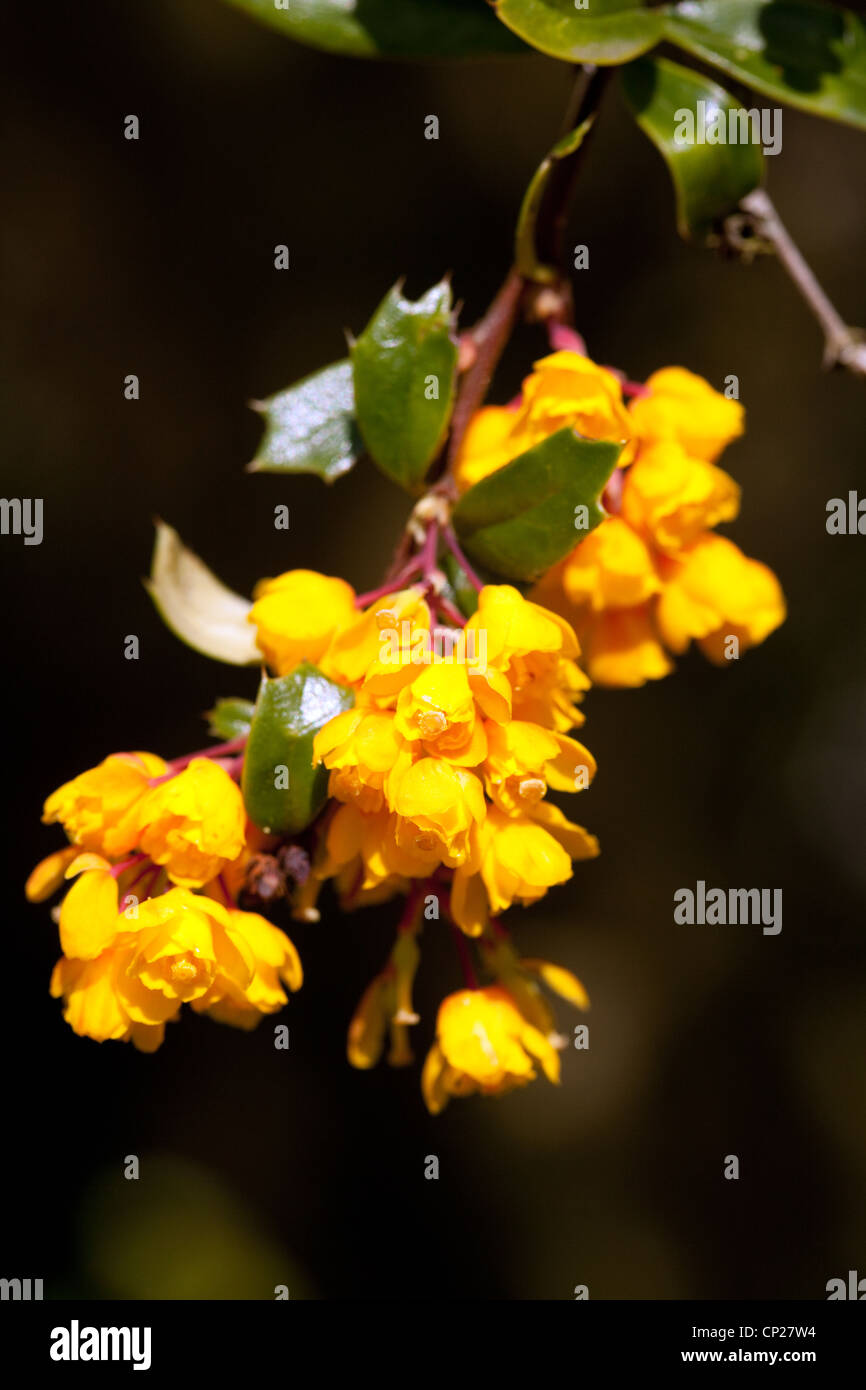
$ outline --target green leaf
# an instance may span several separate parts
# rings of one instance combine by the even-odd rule
[[[315,667],[304,662],[287,675],[275,679],[262,678],[244,758],[241,789],[249,818],[266,833],[294,834],[305,828],[318,814],[327,799],[328,773],[323,767],[313,768],[313,741],[316,731],[338,714],[354,705],[353,692],[329,680]]]
[[[165,523],[157,522],[157,532],[150,577],[143,582],[166,624],[184,643],[204,654],[233,665],[260,664],[262,657],[255,641],[255,632],[246,619],[252,604],[222,584],[201,560],[184,545],[177,532]]]
[[[229,0],[233,5],[292,39],[327,51],[363,57],[409,58],[479,56],[526,51],[513,36],[501,28],[481,0],[288,0],[287,8],[277,8],[274,0]]]
[[[707,143],[710,123],[722,121],[727,134],[729,112],[742,110],[725,90],[698,73],[664,59],[643,58],[623,69],[622,80],[625,96],[639,124],[665,158],[675,188],[678,226],[682,236],[716,241],[715,227],[763,179],[763,157],[759,146],[752,143]],[[687,130],[684,113],[689,117],[693,128]]]
[[[559,278],[559,272],[553,268],[541,264],[538,257],[536,243],[537,222],[553,171],[560,162],[577,151],[593,123],[595,116],[590,116],[586,121],[559,141],[553,148],[536,171],[526,191],[519,214],[515,242],[515,267],[524,277],[540,283],[552,283]]]
[[[607,515],[598,501],[621,451],[621,444],[585,440],[567,426],[470,488],[456,505],[452,518],[461,541],[469,555],[503,576],[533,581],[561,559]]]
[[[458,349],[452,328],[451,287],[444,279],[415,303],[402,297],[399,284],[390,291],[352,348],[357,419],[367,449],[382,471],[410,492],[418,491],[428,468],[443,441],[451,411]]]
[[[647,9],[637,0],[588,0],[584,9],[577,8],[574,0],[494,0],[494,9],[505,25],[532,46],[549,55],[572,63],[617,64],[626,62],[654,46],[662,36],[663,16],[659,11]]]
[[[248,471],[278,473],[315,473],[329,484],[351,469],[364,449],[355,419],[353,376],[351,362],[344,360],[327,367],[261,402],[254,402],[252,407],[264,415],[266,427],[257,455],[248,466]]]
[[[226,697],[218,700],[213,708],[205,713],[205,717],[208,721],[209,731],[213,736],[223,740],[231,740],[249,733],[255,707],[254,703],[241,697]]]
[[[691,0],[668,8],[664,27],[665,37],[694,55],[719,68],[771,98],[808,112],[866,128],[866,20],[850,11],[809,0]]]

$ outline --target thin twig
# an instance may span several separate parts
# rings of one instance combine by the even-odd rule
[[[447,470],[438,490],[453,493],[454,489],[452,471],[469,421],[483,401],[497,364],[512,331],[525,287],[523,277],[512,268],[484,317],[472,331],[472,339],[476,349],[475,360],[465,373],[454,409],[447,458]]]
[[[771,246],[783,267],[816,319],[824,335],[824,365],[828,368],[838,366],[860,376],[866,376],[866,336],[862,330],[847,325],[823,289],[781,220],[772,201],[762,189],[756,189],[741,200],[740,207],[752,220],[755,234]]]
[[[562,268],[565,259],[564,244],[569,214],[577,181],[594,131],[590,128],[577,148],[570,154],[558,159],[551,173],[539,211],[536,227],[536,253],[540,263],[555,268]],[[596,112],[613,71],[610,67],[596,67],[588,63],[580,71],[575,84],[574,96],[567,117],[569,131],[578,127]]]

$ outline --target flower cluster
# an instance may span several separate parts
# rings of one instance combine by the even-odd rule
[[[231,889],[255,842],[255,832],[248,832],[241,793],[226,766],[208,757],[192,757],[175,768],[150,753],[115,754],[57,789],[45,803],[43,821],[61,823],[71,843],[42,861],[31,874],[25,891],[32,902],[49,898],[69,879],[76,880],[64,895],[58,915],[62,954],[51,979],[51,994],[64,1000],[64,1016],[76,1033],[98,1040],[130,1040],[142,1051],[152,1051],[162,1043],[166,1023],[177,1018],[184,1003],[221,1021],[249,1029],[288,1002],[282,986],[299,989],[303,977],[297,953],[289,938],[259,914],[239,910]]]
[[[589,784],[596,767],[590,752],[565,732],[583,719],[574,702],[588,683],[576,664],[578,645],[569,624],[505,585],[482,588],[476,612],[462,628],[436,627],[421,585],[386,594],[341,622],[337,604],[344,582],[300,571],[270,582],[251,612],[262,650],[299,661],[316,653],[320,670],[355,693],[354,706],[326,723],[315,736],[314,757],[330,770],[329,791],[334,804],[326,815],[313,861],[313,881],[336,878],[344,908],[405,893],[411,880],[432,878],[440,869],[451,870],[451,917],[468,935],[480,935],[489,919],[517,902],[531,902],[571,876],[571,859],[596,855],[597,841],[544,798],[548,788],[574,792]],[[291,590],[293,603],[277,609],[272,600]]]
[[[737,484],[716,462],[723,449],[743,432],[743,407],[685,369],[672,367],[656,371],[643,386],[633,386],[576,351],[563,349],[540,361],[525,382],[519,402],[511,407],[485,407],[476,414],[465,436],[456,475],[463,490],[567,425],[588,439],[623,442],[619,464],[603,496],[607,517],[540,581],[532,596],[570,619],[582,644],[586,669],[596,684],[635,687],[672,671],[669,653],[682,654],[694,639],[709,659],[720,664],[763,640],[784,620],[786,604],[774,573],[711,529],[736,517],[741,497]]]
[[[34,869],[26,893],[39,902],[73,880],[56,912],[63,954],[50,982],[74,1031],[97,1040],[122,1039],[151,1052],[184,1006],[245,1029],[281,1008],[303,981],[300,960],[291,939],[255,910],[286,897],[296,922],[317,922],[322,888],[330,881],[343,911],[405,899],[391,953],[364,993],[349,1026],[347,1049],[352,1066],[372,1068],[384,1053],[394,1066],[412,1062],[413,992],[424,923],[449,920],[465,986],[442,1002],[422,1075],[425,1104],[437,1114],[452,1096],[503,1094],[542,1073],[556,1083],[562,1040],[543,987],[583,1010],[589,1003],[580,980],[558,964],[519,955],[501,919],[515,905],[531,905],[572,876],[572,862],[597,856],[599,843],[547,796],[586,789],[597,770],[592,755],[570,732],[584,721],[579,705],[591,681],[634,686],[671,670],[667,651],[681,652],[694,638],[713,660],[764,638],[784,618],[783,598],[773,575],[711,529],[736,515],[740,492],[715,459],[742,430],[742,409],[681,368],[658,372],[639,388],[567,348],[539,363],[512,408],[484,407],[471,419],[451,474],[417,503],[387,583],[360,597],[345,580],[300,568],[260,582],[250,603],[225,589],[169,528],[162,528],[155,563],[154,595],[187,641],[224,659],[264,666],[259,702],[230,701],[232,739],[170,763],[150,753],[116,753],[61,787],[45,802],[44,821],[62,825],[69,842]],[[477,578],[452,526],[454,498],[564,428],[622,447],[603,497],[605,518],[529,592]],[[569,518],[553,553],[563,555],[571,535]]]
[[[575,703],[589,683],[577,664],[579,648],[570,624],[503,584],[482,587],[476,612],[462,627],[437,626],[424,583],[380,595],[358,612],[344,581],[297,570],[261,585],[251,615],[259,646],[280,673],[303,660],[315,660],[321,672],[354,692],[354,706],[327,722],[315,735],[314,758],[328,769],[330,801],[317,832],[310,879],[299,894],[296,911],[310,915],[321,882],[333,878],[345,910],[409,894],[408,912],[387,967],[368,989],[350,1029],[349,1058],[363,1068],[378,1060],[390,1024],[392,1065],[412,1060],[406,1030],[416,1019],[410,998],[422,899],[417,885],[426,885],[434,902],[447,901],[450,919],[469,937],[489,937],[493,920],[515,903],[530,904],[572,875],[571,861],[597,855],[597,840],[545,798],[548,790],[575,792],[587,786],[596,771],[593,755],[567,732],[583,718]],[[504,1089],[513,1069],[493,1071],[477,1083],[486,1090]],[[484,992],[464,996],[489,1013]],[[484,1032],[479,1014],[476,1037]]]

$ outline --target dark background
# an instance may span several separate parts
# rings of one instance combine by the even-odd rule
[[[665,363],[682,363],[717,384],[737,373],[749,429],[723,462],[744,486],[743,515],[728,533],[779,572],[791,609],[784,629],[723,672],[690,655],[674,677],[638,692],[590,692],[584,735],[601,771],[578,816],[602,837],[603,856],[513,923],[525,952],[567,962],[591,992],[590,1051],[566,1053],[561,1091],[540,1082],[501,1101],[456,1101],[435,1121],[422,1108],[417,1071],[354,1073],[343,1058],[346,1021],[388,947],[397,905],[293,929],[307,981],[287,1012],[292,1049],[276,1053],[269,1024],[249,1036],[189,1015],[155,1057],[75,1038],[46,992],[58,935],[46,908],[23,903],[24,876],[61,838],[38,821],[44,795],[112,750],[141,747],[174,757],[205,742],[200,714],[219,694],[254,694],[255,673],[218,667],[181,646],[161,625],[139,581],[149,562],[153,515],[163,515],[233,588],[297,565],[343,574],[360,588],[375,584],[401,526],[406,502],[367,464],[327,492],[318,480],[244,476],[260,427],[247,405],[338,357],[398,275],[415,296],[450,268],[467,324],[481,314],[507,268],[514,215],[528,177],[557,134],[569,83],[566,68],[541,58],[438,66],[369,64],[305,51],[211,0],[159,0],[121,7],[91,0],[32,18],[19,6],[2,61],[11,117],[5,155],[6,313],[4,495],[45,498],[45,539],[39,548],[2,538],[7,669],[4,1221],[0,1273],[45,1278],[46,1296],[269,1297],[279,1281],[296,1297],[568,1298],[584,1282],[593,1298],[824,1298],[827,1279],[866,1267],[863,894],[864,695],[863,538],[826,535],[825,502],[861,485],[864,393],[854,378],[820,373],[820,335],[777,265],[736,266],[677,240],[665,167],[611,92],[583,177],[571,232],[590,247],[590,270],[576,275],[577,320],[594,356],[639,378]],[[864,136],[785,110],[783,154],[770,163],[770,191],[848,321],[866,323]],[[675,926],[671,895],[702,877],[709,885],[783,888],[784,928]],[[429,927],[418,990],[420,1062],[440,997],[460,983],[447,932]],[[526,328],[503,361],[495,398],[509,398],[544,343]],[[273,507],[291,506],[290,535],[273,530]],[[273,270],[273,246],[290,245],[291,271]],[[123,377],[140,375],[141,401],[123,400]],[[140,635],[141,660],[123,660],[124,636]],[[127,1154],[143,1162],[138,1184],[121,1177]],[[122,138],[127,113],[141,117],[139,143]],[[740,1181],[723,1180],[725,1155],[740,1156]],[[422,138],[428,113],[440,117],[439,143]],[[440,1181],[423,1179],[428,1154],[440,1158]]]

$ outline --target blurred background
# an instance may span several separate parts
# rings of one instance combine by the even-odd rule
[[[390,65],[331,57],[295,46],[214,0],[158,0],[126,7],[88,3],[11,13],[2,84],[11,108],[5,154],[5,495],[45,499],[44,543],[1,539],[7,657],[5,1095],[3,1275],[44,1277],[46,1296],[271,1298],[278,1282],[299,1298],[567,1299],[584,1283],[592,1298],[824,1298],[827,1279],[866,1268],[866,1113],[863,1070],[866,735],[863,538],[826,535],[826,500],[863,487],[863,383],[821,372],[819,332],[776,264],[735,265],[677,240],[667,171],[611,92],[583,173],[571,232],[590,249],[590,269],[575,275],[578,324],[594,357],[640,378],[663,364],[683,364],[717,384],[737,374],[749,429],[722,462],[744,486],[743,516],[726,532],[779,573],[791,610],[783,630],[727,671],[689,655],[674,677],[638,692],[590,692],[584,736],[601,769],[577,816],[602,838],[603,856],[512,924],[526,953],[560,960],[579,973],[592,998],[589,1051],[568,1051],[559,1092],[542,1081],[501,1101],[457,1101],[433,1121],[421,1103],[418,1074],[440,997],[461,983],[447,931],[429,927],[418,988],[417,1067],[356,1074],[343,1056],[348,1017],[388,949],[398,905],[291,929],[304,961],[306,985],[289,1006],[290,1052],[275,1052],[271,1025],[251,1035],[186,1016],[155,1057],[75,1038],[46,989],[58,942],[47,908],[23,903],[25,875],[62,837],[38,822],[45,794],[114,749],[145,748],[173,757],[207,742],[200,714],[220,695],[254,695],[256,673],[219,666],[182,647],[161,624],[140,582],[149,565],[153,516],[164,516],[234,589],[297,565],[343,574],[360,589],[377,583],[407,504],[367,463],[327,492],[319,480],[244,476],[261,428],[248,405],[340,356],[398,275],[414,298],[449,269],[468,325],[482,313],[508,266],[513,222],[528,177],[557,135],[571,80],[565,67],[539,57],[465,65]],[[770,192],[826,288],[850,323],[866,323],[864,136],[785,110],[783,153],[770,162]],[[710,886],[783,888],[784,928],[675,926],[672,893],[701,878]],[[521,330],[503,362],[492,398],[508,400],[545,344],[538,329]],[[289,536],[272,526],[278,502],[292,509]],[[274,271],[274,244],[289,244],[291,271]],[[123,400],[126,374],[140,376],[141,400]],[[140,661],[123,659],[125,635],[140,636]],[[140,116],[140,141],[122,138],[128,113]],[[727,1154],[740,1157],[740,1181],[722,1177]],[[439,115],[439,142],[423,139],[426,115]],[[139,1182],[122,1177],[129,1154],[141,1159]],[[423,1178],[430,1154],[440,1158],[439,1182]]]

